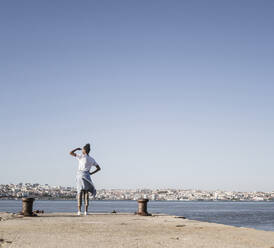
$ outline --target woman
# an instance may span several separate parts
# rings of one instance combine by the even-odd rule
[[[77,158],[79,162],[77,175],[76,178],[77,187],[78,209],[78,216],[82,215],[81,214],[82,199],[84,196],[85,210],[84,215],[88,215],[89,195],[89,191],[94,197],[96,194],[96,190],[92,182],[90,175],[94,174],[101,170],[100,166],[97,163],[93,158],[89,156],[90,148],[90,144],[86,144],[82,149],[81,148],[77,148],[71,151],[70,154],[71,155]],[[92,166],[96,167],[96,171],[90,172],[90,170]],[[78,151],[78,150],[82,150],[82,154],[80,155],[74,152]]]

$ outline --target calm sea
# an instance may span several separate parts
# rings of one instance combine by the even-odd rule
[[[150,201],[148,204],[148,211],[151,213],[163,213],[172,215],[183,216],[189,219],[231,225],[241,227],[248,227],[263,230],[274,231],[274,202],[189,202],[167,201]],[[134,213],[137,209],[137,201],[92,201],[90,205],[90,212],[95,212],[108,213],[114,210],[117,212],[129,212]],[[76,201],[44,201],[38,200],[34,202],[34,209],[44,210],[46,212],[75,212],[77,208],[77,204]],[[22,204],[20,200],[0,200],[0,212],[20,212]]]

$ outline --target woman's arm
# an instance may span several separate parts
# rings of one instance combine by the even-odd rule
[[[73,150],[70,152],[70,156],[71,155],[75,157],[76,157],[76,153],[75,152],[79,150],[83,150],[81,148],[77,148]]]
[[[90,173],[90,175],[92,175],[96,173],[101,170],[100,166],[98,165],[96,165],[96,170]]]

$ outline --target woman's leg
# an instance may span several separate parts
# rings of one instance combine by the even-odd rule
[[[81,190],[79,194],[78,192],[78,212],[81,212],[82,200],[83,191]]]
[[[88,212],[89,200],[89,192],[87,191],[86,190],[84,194],[85,208],[85,212]]]

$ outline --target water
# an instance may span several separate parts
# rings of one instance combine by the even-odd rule
[[[148,211],[151,213],[163,213],[172,215],[183,216],[189,219],[217,223],[242,227],[248,227],[261,230],[274,231],[274,202],[190,202],[168,201],[150,201],[148,204]],[[137,209],[137,201],[92,201],[90,205],[90,212],[108,213],[115,209],[118,212],[129,212],[134,213]],[[76,201],[46,201],[36,200],[34,203],[34,209],[44,210],[46,212],[76,212],[77,206]],[[17,212],[21,211],[21,200],[0,200],[0,212]]]

